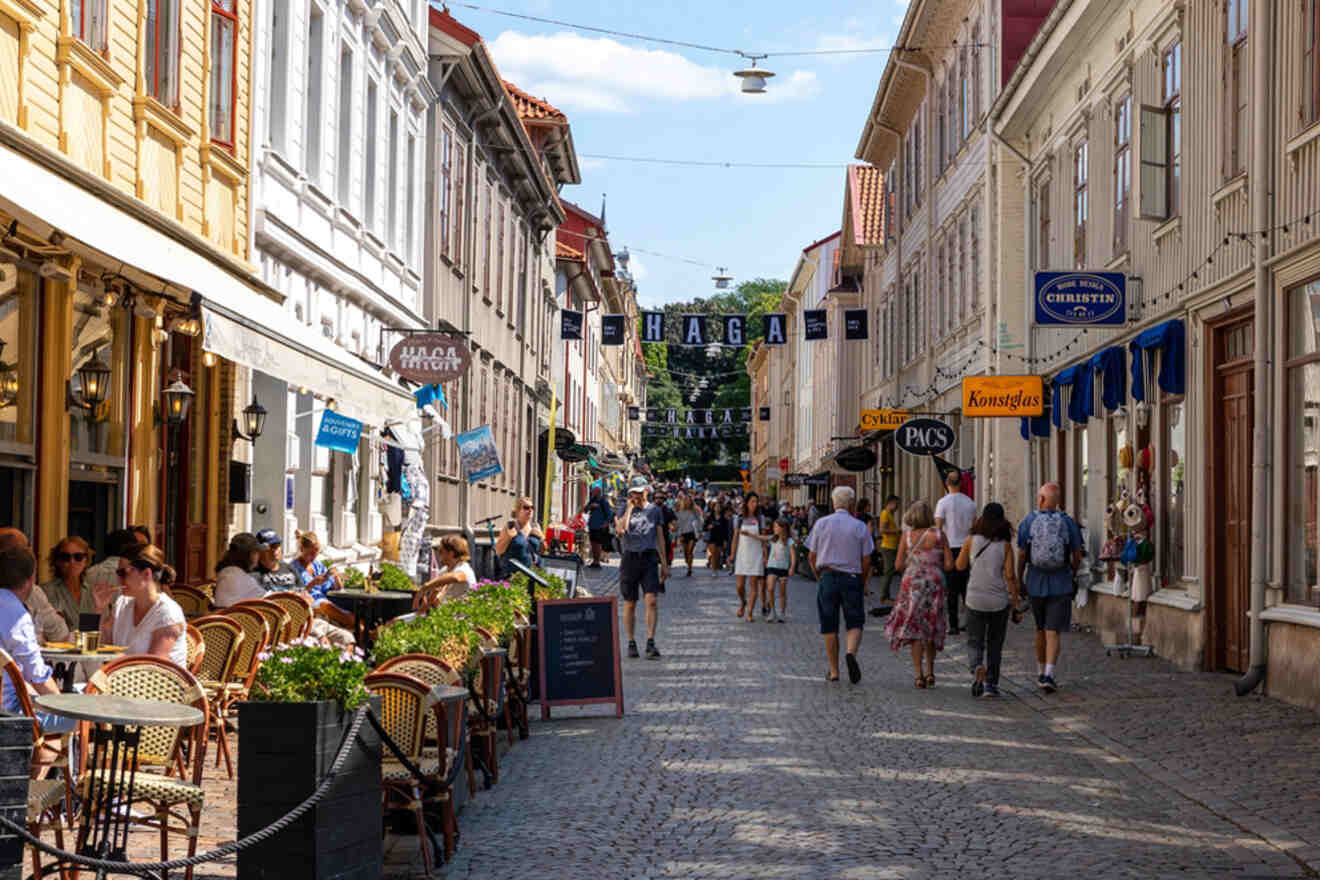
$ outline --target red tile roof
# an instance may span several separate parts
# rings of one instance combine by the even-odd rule
[[[872,166],[850,165],[848,171],[848,194],[851,219],[853,243],[857,245],[877,245],[884,243],[885,225],[883,174],[880,169]]]
[[[565,114],[544,100],[536,98],[523,91],[506,79],[503,84],[511,99],[518,115],[521,120],[534,122],[544,120],[552,122],[567,122]]]
[[[438,9],[432,6],[429,11],[429,22],[431,26],[439,29],[448,35],[462,42],[470,47],[481,41],[481,35],[461,24],[449,14],[447,10]]]

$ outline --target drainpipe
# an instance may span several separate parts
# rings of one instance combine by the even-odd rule
[[[1249,694],[1266,679],[1267,647],[1264,619],[1267,581],[1269,576],[1273,518],[1270,487],[1272,469],[1270,431],[1272,371],[1274,366],[1269,347],[1272,322],[1269,260],[1274,234],[1270,232],[1254,240],[1254,317],[1252,513],[1260,525],[1253,529],[1251,542],[1250,643],[1249,671],[1234,685],[1237,696]],[[1273,122],[1271,111],[1275,97],[1270,71],[1271,53],[1265,49],[1273,44],[1274,10],[1272,3],[1253,4],[1252,87],[1254,113],[1261,115],[1252,120],[1253,139],[1250,174],[1252,222],[1255,229],[1268,230],[1271,224],[1270,180]]]

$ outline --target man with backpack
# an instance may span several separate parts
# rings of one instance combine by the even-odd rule
[[[1075,590],[1074,575],[1081,562],[1083,544],[1080,528],[1074,520],[1060,509],[1061,489],[1053,482],[1041,486],[1038,495],[1038,510],[1031,512],[1018,527],[1018,543],[1023,552],[1020,566],[1025,572],[1020,579],[1026,586],[1036,624],[1035,646],[1038,666],[1038,686],[1049,694],[1058,688],[1054,676],[1060,652],[1060,633],[1070,630],[1072,601]]]

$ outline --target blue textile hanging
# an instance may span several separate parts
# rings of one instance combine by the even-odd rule
[[[1161,366],[1157,377],[1158,387],[1168,394],[1185,394],[1186,377],[1185,372],[1186,343],[1184,322],[1180,319],[1172,319],[1142,332],[1129,344],[1133,353],[1132,364],[1132,395],[1135,400],[1146,401],[1145,367],[1143,355],[1148,352],[1159,352]]]
[[[1020,417],[1020,434],[1024,440],[1029,440],[1033,437],[1048,438],[1050,431],[1050,415],[1046,412],[1040,416],[1026,417]]]
[[[1103,350],[1091,358],[1089,362],[1091,374],[1100,373],[1102,377],[1101,388],[1101,403],[1107,411],[1113,411],[1122,405],[1126,396],[1125,349],[1121,346],[1112,346]]]
[[[1083,391],[1080,383],[1086,382],[1089,390],[1089,382],[1086,378],[1090,372],[1089,365],[1079,364],[1060,371],[1053,379],[1052,420],[1055,427],[1062,428],[1063,402],[1063,387],[1074,386],[1074,392],[1067,408],[1067,414],[1071,420],[1080,424],[1086,424],[1087,416],[1083,409]]]
[[[413,393],[418,410],[428,404],[438,404],[441,410],[447,410],[447,401],[442,388],[436,384],[428,384],[423,386]]]

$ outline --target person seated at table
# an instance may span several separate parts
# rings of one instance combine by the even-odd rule
[[[434,544],[440,562],[444,569],[442,573],[428,582],[414,594],[414,611],[422,612],[435,607],[443,601],[460,596],[475,586],[476,576],[470,564],[468,544],[464,538],[458,535],[446,535]]]
[[[536,566],[539,561],[540,548],[544,539],[541,528],[533,519],[533,505],[528,497],[520,497],[516,502],[511,515],[512,519],[508,521],[496,540],[495,551],[500,559],[503,576],[508,578],[519,571],[509,563],[516,561],[529,568]]]
[[[127,654],[148,654],[169,660],[182,667],[187,667],[186,622],[182,608],[160,589],[174,583],[175,571],[165,563],[162,551],[153,545],[141,543],[123,549],[118,572],[123,594],[111,603],[113,592],[105,586],[98,587],[94,594],[97,609],[102,615],[100,633],[101,643],[123,646]]]
[[[326,639],[330,644],[338,646],[355,644],[352,630],[355,625],[355,616],[334,604],[327,595],[332,589],[342,589],[342,584],[338,572],[329,568],[316,558],[322,549],[318,537],[314,532],[297,532],[299,552],[289,565],[299,580],[298,587],[305,591],[311,600],[316,618],[312,623],[311,633],[314,637]]]
[[[41,655],[32,618],[23,604],[35,586],[36,558],[26,544],[26,537],[7,534],[0,538],[0,599],[0,646],[16,663],[25,682],[38,694],[55,694],[61,692],[52,671]],[[71,732],[77,725],[76,720],[36,710],[34,715],[43,734],[52,735]],[[8,675],[2,675],[3,683],[0,692],[0,706],[9,713],[22,714],[21,704]],[[50,764],[56,757],[55,751],[44,746],[34,751],[33,764]],[[23,543],[18,543],[17,537],[23,537]]]
[[[96,587],[108,585],[116,591],[115,598],[118,598],[119,580],[116,573],[119,567],[119,557],[124,548],[140,543],[150,543],[150,535],[145,526],[132,526],[128,528],[111,531],[105,537],[103,544],[105,557],[95,564],[89,564],[83,575],[83,588],[89,593],[94,593]],[[77,620],[71,625],[76,628]]]
[[[78,631],[81,613],[94,613],[95,607],[91,590],[86,587],[84,579],[94,554],[89,544],[82,537],[70,536],[64,538],[53,547],[48,556],[48,562],[53,578],[35,588],[28,606],[33,613],[39,636],[44,641],[68,641],[70,633]],[[47,601],[43,608],[38,590]]]
[[[232,536],[226,553],[216,566],[217,578],[213,603],[218,607],[227,607],[247,599],[264,598],[266,591],[252,574],[256,567],[261,545],[253,534],[243,532]]]

